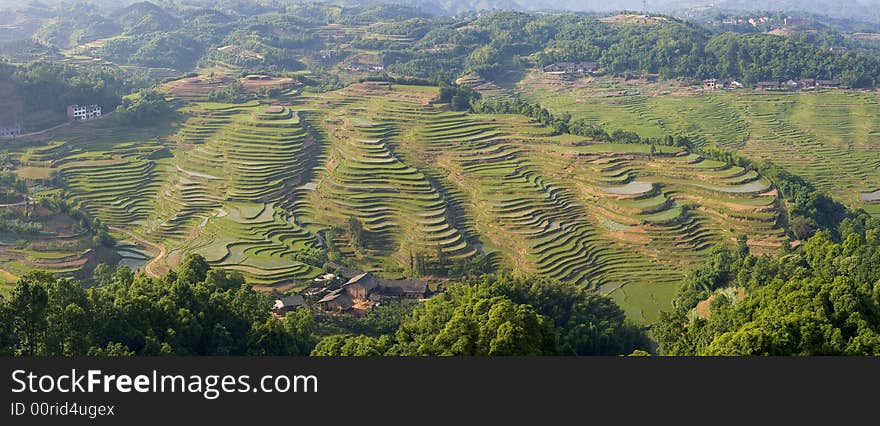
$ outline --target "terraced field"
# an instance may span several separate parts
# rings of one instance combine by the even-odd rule
[[[318,222],[340,223],[347,215],[361,219],[373,240],[367,242],[365,260],[406,258],[400,251],[419,241],[455,248],[455,255],[469,256],[481,253],[493,256],[497,265],[572,281],[615,295],[634,318],[651,321],[660,307],[666,306],[684,271],[700,261],[705,249],[721,240],[733,242],[739,234],[748,233],[755,251],[775,250],[786,238],[776,223],[779,202],[772,184],[755,173],[664,147],[652,158],[647,145],[582,144],[576,137],[551,135],[550,131],[518,116],[485,116],[446,111],[430,104],[432,93],[423,89],[375,84],[353,86],[329,96],[315,97],[302,106],[331,111],[320,115],[330,150],[324,169],[318,173],[310,204]],[[426,217],[438,218],[435,229],[412,220]],[[445,240],[431,240],[425,236],[433,229]],[[394,267],[387,263],[376,262],[372,267]],[[447,204],[444,214],[437,196]]]
[[[711,144],[734,150],[749,158],[769,159],[813,183],[820,189],[851,205],[880,214],[880,204],[869,194],[880,189],[880,107],[876,93],[838,90],[801,93],[764,93],[748,91],[694,95],[665,94],[650,96],[634,92],[612,93],[603,87],[555,87],[549,84],[524,84],[520,86],[528,99],[539,102],[552,111],[570,113],[576,118],[585,118],[612,131],[618,128],[637,131],[644,136],[657,137],[669,134],[687,134],[700,145]]]
[[[97,247],[93,242],[93,234],[79,225],[77,220],[51,206],[43,205],[34,200],[5,204],[0,204],[0,219],[4,226],[0,226],[0,295],[11,290],[13,284],[24,274],[35,269],[46,271],[62,276],[86,277],[98,261],[116,261],[115,256],[105,248]],[[34,224],[38,227],[28,232],[22,232],[6,225],[11,222],[18,221]]]
[[[444,273],[454,266],[483,260],[497,267],[550,276],[612,294],[635,320],[651,322],[668,303],[686,270],[701,262],[707,248],[719,242],[733,243],[739,234],[749,234],[753,251],[764,252],[777,248],[787,240],[775,221],[780,209],[776,191],[767,180],[748,170],[705,159],[677,148],[661,147],[652,155],[649,145],[599,144],[569,135],[557,135],[524,117],[511,115],[478,115],[449,111],[448,106],[433,104],[437,88],[363,83],[324,94],[301,94],[270,105],[257,103],[222,104],[194,101],[180,111],[184,119],[168,134],[132,133],[121,137],[114,128],[90,130],[100,138],[54,134],[21,156],[31,168],[43,167],[58,172],[72,197],[90,213],[110,224],[126,245],[117,250],[132,264],[144,264],[143,253],[148,251],[147,273],[159,273],[178,263],[186,253],[201,253],[212,264],[241,271],[253,285],[283,290],[300,288],[320,271],[329,254],[355,268],[396,278]]]
[[[166,264],[171,267],[185,252],[201,253],[210,263],[241,271],[255,285],[287,285],[310,278],[320,271],[314,267],[298,260],[298,254],[317,247],[316,235],[302,228],[291,209],[297,193],[310,175],[310,159],[314,144],[296,113],[287,107],[260,105],[254,102],[242,104],[199,104],[186,110],[190,117],[176,136],[175,156],[171,163],[172,172],[161,190],[156,205],[157,218],[149,223],[145,233],[153,239],[162,242],[170,249]]]

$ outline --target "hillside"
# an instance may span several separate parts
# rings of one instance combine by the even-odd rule
[[[115,13],[111,17],[115,23],[119,25],[126,34],[131,35],[140,34],[149,32],[168,31],[177,27],[180,23],[180,21],[162,8],[152,3],[144,2],[134,3]]]
[[[755,159],[768,159],[803,177],[825,192],[852,206],[865,208],[874,213],[880,213],[880,206],[871,194],[880,188],[880,177],[876,172],[880,161],[877,117],[879,113],[877,93],[869,92],[831,90],[814,92],[772,93],[751,91],[700,93],[688,93],[675,87],[633,82],[629,85],[613,80],[599,80],[566,83],[534,73],[517,85],[525,97],[541,103],[552,111],[565,112],[612,129],[634,130],[645,136],[661,137],[667,134],[686,134],[702,146],[716,145]]]
[[[0,175],[0,294],[5,293],[26,272],[37,269],[65,276],[71,276],[83,279],[90,279],[92,271],[99,262],[116,263],[119,259],[97,235],[103,232],[100,226],[59,197],[32,198],[27,192],[25,182],[9,172],[5,172]],[[37,176],[43,171],[29,167],[21,170],[21,174],[45,181],[46,176]]]
[[[787,242],[784,229],[777,222],[781,202],[771,183],[752,171],[703,158],[677,147],[617,144],[598,143],[569,135],[558,135],[524,117],[513,115],[481,115],[450,111],[442,104],[433,104],[437,88],[366,83],[323,94],[300,95],[273,106],[252,103],[224,104],[196,101],[180,111],[187,117],[172,133],[157,140],[148,130],[141,136],[123,133],[109,122],[92,129],[88,138],[57,132],[44,136],[55,144],[26,152],[27,159],[42,159],[64,178],[65,186],[83,209],[118,230],[119,238],[159,256],[149,267],[156,274],[176,265],[186,253],[201,253],[210,263],[243,272],[251,284],[286,290],[301,287],[331,259],[393,278],[419,276],[454,276],[473,269],[511,269],[543,275],[612,294],[635,319],[652,320],[667,305],[679,279],[717,242],[734,245],[740,234],[747,234],[755,252],[771,252]]]

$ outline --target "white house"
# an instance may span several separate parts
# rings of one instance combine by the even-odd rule
[[[98,105],[91,105],[87,106],[83,105],[70,105],[67,109],[67,115],[69,119],[82,121],[100,118],[102,114],[102,108]]]

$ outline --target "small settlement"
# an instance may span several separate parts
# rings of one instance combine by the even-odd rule
[[[543,67],[543,72],[552,75],[577,76],[583,76],[592,74],[597,72],[599,68],[598,62],[590,61],[581,61],[579,62],[557,62]]]
[[[21,135],[21,124],[17,122],[5,123],[0,122],[0,138],[13,138],[17,136]]]
[[[317,307],[327,312],[338,314],[362,315],[385,300],[392,299],[403,299],[424,300],[433,295],[426,280],[390,280],[379,278],[369,272],[356,274],[340,287],[325,294],[316,302]],[[317,293],[308,291],[301,295],[284,296],[276,299],[273,308],[273,314],[278,318],[283,317],[286,313],[308,305],[304,295],[312,296]],[[315,279],[315,282],[324,282],[336,277],[332,274],[326,274]]]
[[[841,86],[837,80],[821,80],[806,78],[805,79],[793,80],[791,79],[784,82],[774,81],[762,81],[755,83],[754,89],[760,91],[783,91],[806,90],[837,88]],[[743,84],[735,80],[712,79],[703,80],[702,84],[703,90],[731,90],[743,88]]]
[[[340,288],[327,294],[317,302],[319,306],[328,311],[334,312],[365,311],[370,309],[384,299],[406,298],[411,299],[424,299],[429,297],[431,293],[426,282],[417,280],[383,280],[376,277],[371,272],[366,272],[352,278]]]

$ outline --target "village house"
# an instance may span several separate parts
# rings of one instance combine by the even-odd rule
[[[277,317],[283,317],[288,312],[294,311],[302,307],[307,307],[304,297],[301,295],[292,295],[290,296],[286,296],[275,300],[272,310],[274,315]]]
[[[383,299],[396,299],[400,298],[417,299],[423,299],[429,297],[431,293],[427,282],[416,280],[383,280],[376,277],[371,272],[366,272],[353,277],[340,288],[329,293],[317,302],[325,310],[333,312],[347,312],[351,310],[357,311],[370,308]]]
[[[424,299],[430,295],[430,291],[427,282],[416,280],[394,280],[383,283],[379,292],[380,297],[391,298]]]
[[[835,88],[839,87],[839,82],[836,80],[817,80],[816,83],[816,87],[825,88]]]
[[[777,90],[781,87],[779,82],[769,81],[764,81],[762,82],[758,82],[755,86],[756,90]]]
[[[334,312],[345,312],[351,309],[355,304],[354,300],[347,294],[343,288],[340,288],[329,293],[317,302],[324,310]]]
[[[593,73],[598,70],[598,63],[596,62],[586,61],[588,62],[560,62],[548,65],[543,68],[543,73],[558,75],[584,75]]]
[[[744,86],[741,83],[735,80],[729,80],[715,79],[709,79],[703,80],[703,88],[707,90],[713,90],[720,89],[731,90],[741,88]]]
[[[16,123],[17,124],[13,124],[0,124],[0,138],[13,138],[17,136],[21,135],[21,125]]]
[[[801,79],[798,81],[798,85],[800,89],[808,89],[812,88],[816,86],[816,80],[811,78],[806,78],[808,79]]]
[[[848,52],[848,48],[844,46],[833,46],[829,48],[830,52],[837,55],[842,55]]]
[[[312,279],[315,282],[322,282],[330,280],[332,280],[336,278],[336,274],[330,273],[326,273]]]
[[[367,299],[370,293],[379,286],[379,281],[372,273],[366,272],[351,278],[343,287],[351,297],[359,299]]]
[[[98,105],[91,105],[87,106],[75,104],[67,107],[67,115],[69,119],[82,121],[100,118],[102,115],[102,108]]]

